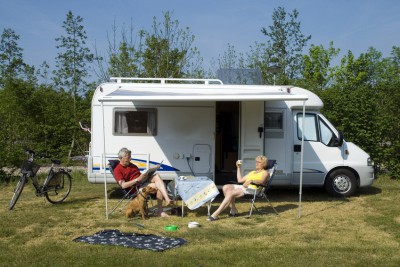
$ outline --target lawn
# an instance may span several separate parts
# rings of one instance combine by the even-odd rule
[[[15,183],[0,186],[0,266],[198,266],[400,266],[400,183],[385,176],[379,177],[371,187],[360,190],[355,197],[344,199],[329,197],[322,189],[303,189],[302,217],[298,219],[298,189],[271,188],[270,198],[279,213],[278,217],[265,201],[257,204],[266,214],[255,213],[248,219],[249,200],[243,199],[238,202],[241,217],[229,218],[226,212],[220,216],[220,221],[206,222],[206,206],[193,211],[186,210],[186,216],[165,218],[152,217],[144,222],[139,218],[129,221],[119,211],[106,220],[104,204],[104,186],[88,183],[83,172],[73,172],[72,193],[62,205],[52,205],[43,198],[34,196],[32,185],[27,185],[13,211],[8,211],[8,205]],[[160,252],[104,245],[95,245],[73,242],[74,238],[92,234],[105,229],[117,229],[123,232],[131,232],[183,238],[188,241],[184,246]],[[170,224],[179,225],[177,232],[165,232],[164,227]],[[202,225],[198,228],[189,229],[186,224],[191,221],[197,221]],[[119,199],[114,196],[108,204],[112,207]],[[213,211],[222,200],[218,197],[213,203]],[[134,222],[143,224],[144,228],[137,227]],[[109,186],[109,194],[113,191],[113,186]]]

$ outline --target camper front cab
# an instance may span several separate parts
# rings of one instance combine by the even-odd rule
[[[341,196],[351,196],[357,188],[371,185],[374,180],[374,169],[369,155],[356,145],[345,141],[341,133],[319,112],[323,105],[321,99],[313,93],[302,88],[287,86],[233,85],[223,84],[220,80],[208,79],[157,79],[135,78],[112,78],[110,82],[101,84],[97,87],[92,100],[91,141],[88,159],[88,180],[92,183],[103,183],[106,176],[107,183],[115,183],[107,168],[108,159],[116,159],[119,148],[126,147],[132,150],[132,161],[143,170],[161,162],[160,175],[165,180],[171,180],[178,176],[209,176],[219,187],[236,178],[236,159],[243,159],[243,170],[245,174],[254,168],[254,158],[258,155],[265,154],[268,158],[277,160],[277,168],[273,186],[286,186],[299,185],[301,174],[303,186],[312,186],[325,187],[330,194]],[[300,172],[302,155],[304,168]]]

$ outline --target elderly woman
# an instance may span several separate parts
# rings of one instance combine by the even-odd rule
[[[115,178],[123,189],[129,190],[133,185],[139,184],[143,187],[146,186],[150,186],[157,189],[157,193],[156,195],[158,202],[158,212],[159,216],[164,217],[169,217],[163,210],[162,203],[164,199],[167,206],[171,203],[171,199],[169,198],[163,181],[157,173],[150,177],[146,177],[146,175],[141,173],[138,167],[130,162],[131,160],[131,151],[126,148],[121,148],[118,155],[120,162],[116,167],[114,171]]]
[[[227,184],[223,186],[223,192],[225,197],[218,209],[206,220],[213,221],[218,220],[218,215],[229,206],[231,207],[229,216],[237,216],[237,209],[235,205],[235,199],[243,196],[246,194],[253,194],[254,190],[258,190],[257,185],[264,185],[269,177],[269,172],[265,170],[267,163],[267,157],[260,155],[255,158],[255,170],[249,173],[243,177],[242,174],[240,161],[236,162],[237,170],[237,181],[242,185],[232,184]]]

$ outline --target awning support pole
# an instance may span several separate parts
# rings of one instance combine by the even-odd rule
[[[307,101],[303,101],[303,109],[302,124],[301,128],[302,134],[301,146],[301,150],[300,171],[300,176],[299,195],[299,201],[298,218],[302,217],[301,216],[301,214],[302,208],[301,210],[302,193],[302,189],[303,171],[303,164],[304,146],[304,134],[305,116],[305,102]]]
[[[102,115],[103,133],[103,148],[102,159],[102,163],[104,170],[104,186],[105,200],[106,216],[106,220],[108,220],[108,201],[107,188],[107,184],[106,165],[106,151],[105,130],[104,110],[104,105],[102,101],[101,103],[102,111]]]

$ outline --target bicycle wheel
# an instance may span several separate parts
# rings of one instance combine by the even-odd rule
[[[12,210],[20,196],[23,189],[27,181],[27,177],[26,174],[23,174],[19,179],[17,184],[14,190],[14,192],[9,204],[9,210]]]
[[[67,172],[62,170],[60,171],[55,173],[50,179],[47,185],[46,184],[45,195],[46,198],[50,203],[55,204],[62,203],[66,198],[69,194],[71,190],[72,182],[70,174]]]

